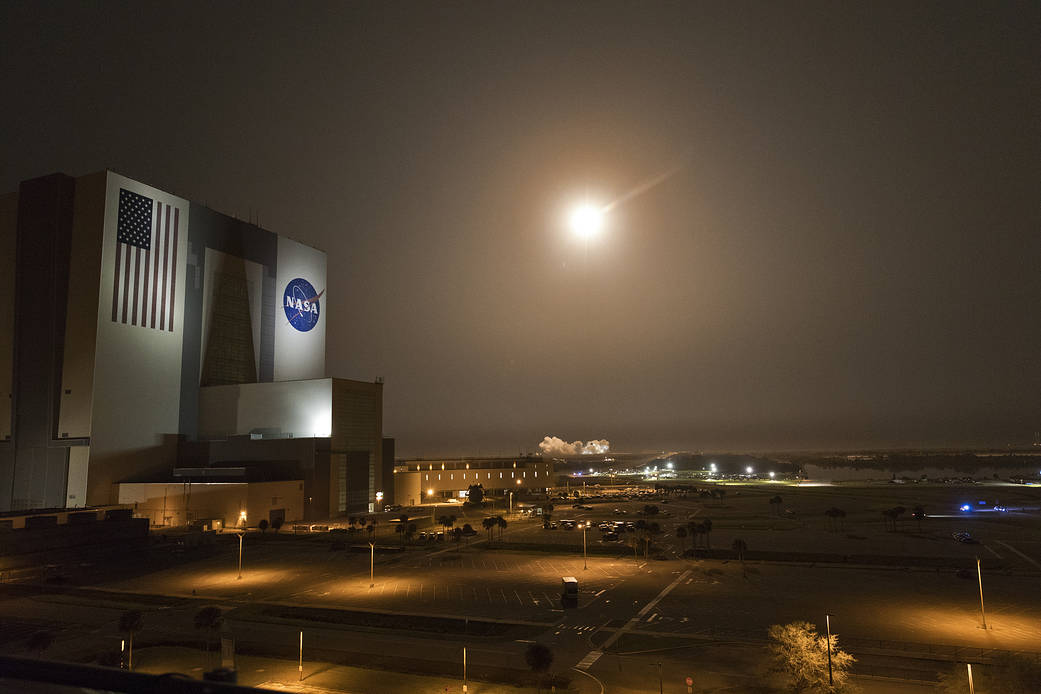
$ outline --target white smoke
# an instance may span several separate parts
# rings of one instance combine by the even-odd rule
[[[546,436],[540,444],[539,448],[543,455],[559,456],[574,455],[593,455],[607,453],[611,447],[607,439],[593,440],[584,443],[579,440],[569,443],[555,436]]]

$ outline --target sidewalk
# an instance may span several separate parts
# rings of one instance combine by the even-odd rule
[[[238,684],[285,692],[304,694],[329,694],[333,693],[360,694],[462,694],[462,679],[416,675],[364,668],[342,666],[304,660],[301,681],[297,662],[264,657],[241,655],[236,657]],[[154,674],[180,672],[200,679],[204,671],[217,667],[218,659],[216,652],[206,654],[198,650],[180,647],[153,647],[135,650],[135,671]],[[498,684],[469,681],[467,694],[535,694],[535,689],[505,684]]]

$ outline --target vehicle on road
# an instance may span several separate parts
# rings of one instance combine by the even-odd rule
[[[961,543],[970,544],[978,544],[978,540],[971,536],[971,534],[965,531],[959,531],[952,534],[952,537]]]

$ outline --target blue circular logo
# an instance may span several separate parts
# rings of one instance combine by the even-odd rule
[[[295,329],[301,332],[307,332],[311,330],[317,325],[320,315],[320,305],[319,300],[324,291],[318,293],[310,282],[301,278],[297,278],[290,281],[285,288],[283,300],[284,311],[289,322]]]

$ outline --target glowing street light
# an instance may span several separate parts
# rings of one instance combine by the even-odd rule
[[[238,534],[239,542],[238,565],[238,573],[237,580],[241,580],[242,576],[242,563],[243,545],[244,531],[241,531],[236,534]]]
[[[370,588],[374,588],[374,580],[373,576],[374,570],[374,542],[370,541],[369,543],[370,547]]]
[[[603,227],[604,221],[604,210],[588,201],[575,207],[570,213],[568,222],[573,233],[584,239],[589,239],[597,235]]]
[[[833,686],[832,661],[831,636],[830,633],[830,614],[826,614],[826,632],[827,644],[828,666],[829,686]]]
[[[588,570],[587,559],[587,535],[586,535],[589,525],[589,520],[582,526],[583,534],[583,556],[584,570]]]

